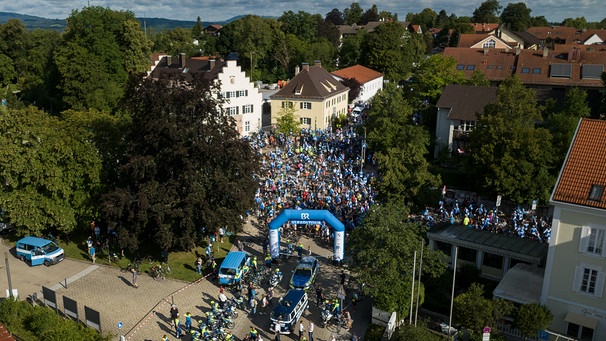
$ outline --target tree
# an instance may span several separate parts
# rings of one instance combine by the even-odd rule
[[[574,87],[567,91],[563,104],[559,105],[552,101],[548,102],[546,106],[547,116],[547,127],[550,131],[552,135],[554,154],[554,161],[555,165],[554,170],[559,172],[565,158],[580,119],[586,117],[590,117],[590,109],[587,104],[587,94],[584,90]]]
[[[283,107],[277,115],[277,124],[276,131],[280,133],[287,134],[299,134],[301,131],[299,118],[295,114],[295,110],[292,102],[285,102],[287,103],[285,107]]]
[[[396,341],[411,341],[409,340],[418,341],[422,340],[425,341],[443,341],[445,340],[443,336],[438,335],[429,329],[425,324],[426,323],[421,322],[419,326],[407,324],[403,324],[399,327],[398,327],[393,335],[391,340]]]
[[[509,27],[513,31],[524,31],[530,27],[532,21],[530,13],[531,13],[531,9],[529,9],[523,1],[518,3],[509,3],[506,7],[501,14],[501,22]]]
[[[363,29],[357,31],[355,35],[349,36],[343,39],[341,47],[339,50],[339,63],[340,67],[344,67],[351,66],[358,64],[362,62],[362,49],[367,39],[368,31]]]
[[[60,117],[51,116],[31,106],[21,110],[9,109],[0,116],[0,152],[3,156],[0,160],[0,173],[3,179],[2,191],[0,191],[0,205],[9,221],[18,228],[18,235],[42,235],[47,232],[60,233],[70,233],[81,223],[92,216],[91,203],[95,199],[100,187],[101,161],[93,141],[93,134],[82,122],[67,115]]]
[[[551,25],[544,16],[535,16],[537,17],[532,17],[530,27],[548,27]]]
[[[109,224],[116,227],[120,247],[135,251],[142,245],[158,250],[189,250],[204,239],[205,235],[224,227],[239,229],[241,225],[240,217],[253,205],[255,182],[252,176],[258,169],[258,162],[250,144],[240,138],[232,118],[223,110],[217,85],[200,76],[187,83],[176,78],[154,80],[133,78],[129,87],[125,108],[132,118],[132,122],[126,135],[124,156],[119,160],[118,181],[103,197],[101,208]]]
[[[453,317],[455,322],[465,327],[473,340],[477,340],[481,339],[482,331],[485,326],[495,327],[496,322],[512,313],[514,308],[511,302],[501,299],[489,300],[484,297],[484,289],[483,285],[475,283],[471,285],[468,291],[456,297],[454,301]]]
[[[359,24],[361,21],[363,13],[363,9],[362,8],[358,2],[353,2],[350,6],[350,7],[345,9],[344,12],[344,16],[343,14],[345,24],[348,25]]]
[[[90,6],[78,11],[74,11],[67,20],[67,25],[61,45],[57,47],[54,56],[54,61],[60,76],[59,85],[63,101],[68,108],[81,109],[91,108],[110,111],[115,110],[124,93],[124,88],[128,80],[129,73],[133,74],[146,71],[149,66],[150,45],[140,28],[140,24],[132,12],[118,12],[102,7]]]
[[[423,31],[427,31],[430,28],[434,27],[438,14],[433,10],[429,8],[425,8],[419,14],[407,13],[406,20],[414,24],[421,25]]]
[[[379,15],[377,7],[374,3],[373,6],[369,9],[362,15],[361,22],[362,25],[365,25],[370,22],[378,21],[379,19]]]
[[[318,23],[323,20],[319,14],[313,15],[304,11],[294,12],[289,10],[285,12],[278,18],[278,22],[281,23],[281,29],[286,34],[294,34],[297,38],[307,42],[313,41],[318,35]]]
[[[498,15],[499,12],[502,7],[498,0],[489,0],[482,2],[478,8],[474,10],[472,20],[476,23],[498,23],[499,20]]]
[[[407,317],[409,312],[412,284],[413,260],[414,250],[419,251],[419,258],[423,237],[425,232],[422,227],[414,223],[405,222],[408,212],[406,207],[398,203],[390,203],[380,206],[373,206],[362,222],[362,226],[352,231],[349,238],[347,252],[353,259],[352,271],[360,283],[365,283],[364,294],[372,296],[377,308],[390,312],[395,310],[400,319]],[[446,270],[445,255],[440,251],[433,251],[425,244],[423,251],[423,274],[430,277],[437,277]],[[425,288],[421,285],[421,298]]]
[[[4,25],[0,25],[0,55],[6,55],[10,60],[9,66],[10,64],[18,76],[21,76],[23,67],[26,65],[27,57],[27,53],[30,43],[30,35],[25,25],[19,19],[9,19]]]
[[[422,127],[413,125],[412,118],[412,107],[404,100],[401,90],[391,83],[389,83],[373,97],[373,107],[368,114],[367,125],[367,140],[370,148],[374,151],[380,170],[381,180],[378,185],[379,190],[382,200],[396,202],[400,204],[414,202],[420,192],[428,188],[439,184],[439,178],[430,173],[425,155],[428,153],[429,135]]]
[[[525,338],[538,336],[540,330],[547,328],[551,322],[553,318],[551,311],[545,306],[535,303],[528,303],[530,304],[525,304],[518,308],[514,321],[515,327],[521,331]]]
[[[411,95],[418,102],[428,101],[431,105],[435,105],[438,99],[441,95],[446,85],[451,84],[462,84],[466,82],[465,74],[456,68],[457,63],[456,59],[449,57],[445,57],[439,53],[422,60],[413,70],[411,87],[412,87]]]
[[[325,21],[328,22],[332,23],[334,25],[343,25],[344,21],[344,17],[343,13],[336,8],[335,8],[326,14]]]
[[[513,201],[519,203],[537,199],[546,203],[555,179],[550,175],[553,165],[551,135],[547,129],[540,126],[542,121],[541,112],[536,102],[534,90],[526,89],[517,77],[510,77],[501,83],[497,91],[497,102],[486,106],[484,112],[479,115],[476,127],[471,133],[468,148],[468,160],[467,169],[478,181],[478,186],[486,193],[492,195],[500,194]]]
[[[573,27],[579,29],[584,29],[588,28],[589,25],[585,17],[578,17],[574,19],[572,18],[565,18],[561,24],[563,26],[569,27]]]
[[[204,33],[204,27],[201,20],[200,16],[198,16],[196,22],[192,28],[191,30],[191,34],[192,38],[197,39],[201,39]]]

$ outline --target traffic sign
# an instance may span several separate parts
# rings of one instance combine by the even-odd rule
[[[549,336],[546,330],[540,330],[539,333],[539,340],[542,341],[547,341],[549,340]]]
[[[491,332],[491,328],[487,326],[483,329],[484,334],[485,333],[489,333]]]
[[[482,341],[490,341],[490,333],[483,333]]]
[[[499,207],[501,204],[501,199],[502,199],[501,195],[498,195],[497,198],[496,202],[496,206]]]
[[[122,322],[118,322],[117,327],[119,328],[117,329],[122,329],[123,323]]]
[[[536,210],[537,206],[537,200],[533,200],[532,203],[532,209],[533,211]]]

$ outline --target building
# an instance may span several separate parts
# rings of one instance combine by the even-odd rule
[[[348,111],[348,96],[349,88],[345,86],[338,81],[327,71],[322,67],[320,61],[315,61],[315,65],[311,66],[307,63],[303,63],[301,70],[297,66],[295,77],[276,93],[270,97],[271,101],[271,121],[274,126],[277,124],[277,119],[284,108],[293,108],[295,116],[299,118],[302,129],[324,129],[329,128],[334,120],[341,115],[346,115]]]
[[[361,101],[365,102],[369,100],[379,91],[383,88],[383,83],[384,75],[381,73],[360,65],[355,65],[350,67],[349,67],[332,72],[332,75],[339,81],[347,79],[355,79],[360,85],[360,91],[357,98],[351,100],[354,102]]]
[[[540,304],[546,305],[553,314],[553,320],[548,330],[570,336],[578,340],[591,341],[606,340],[606,298],[603,293],[606,276],[606,198],[604,194],[606,181],[606,121],[589,119],[582,119],[579,124],[550,200],[554,207],[551,239],[550,239]]]
[[[438,158],[441,151],[446,148],[450,154],[464,154],[465,149],[469,139],[469,134],[475,126],[478,113],[483,113],[484,107],[488,104],[496,102],[497,96],[496,97],[497,87],[459,85],[447,85],[441,95],[436,105],[437,109],[436,134],[436,144],[434,152],[434,158]]]
[[[185,80],[192,80],[194,76],[201,74],[204,77],[220,84],[220,93],[226,102],[223,109],[234,118],[238,132],[243,136],[259,131],[262,127],[262,106],[263,102],[262,95],[246,75],[237,64],[237,57],[234,53],[228,57],[226,61],[218,60],[213,57],[198,57],[188,58],[182,53],[176,58],[163,54],[155,55],[156,60],[149,73],[150,77],[155,78],[172,75],[177,75]]]

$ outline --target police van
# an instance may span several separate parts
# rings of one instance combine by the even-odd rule
[[[219,279],[220,284],[225,285],[230,285],[239,283],[241,281],[247,270],[246,270],[250,265],[251,259],[250,255],[246,252],[236,251],[230,251],[224,259],[218,271]]]
[[[281,299],[275,307],[270,316],[271,322],[271,331],[275,331],[278,324],[280,325],[280,334],[289,334],[294,332],[299,319],[308,307],[308,294],[303,290],[293,290],[288,291],[285,296]]]
[[[32,266],[43,264],[49,266],[61,262],[64,258],[64,250],[53,241],[37,237],[29,236],[21,239],[16,243],[16,253],[18,258]]]

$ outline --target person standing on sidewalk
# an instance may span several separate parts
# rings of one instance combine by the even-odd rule
[[[138,277],[138,273],[136,269],[134,268],[131,269],[132,275],[133,276],[132,283],[133,287],[138,288],[138,282],[137,284]]]
[[[309,337],[309,341],[313,341],[314,324],[313,323],[310,319],[309,323],[308,332]]]
[[[92,245],[89,251],[89,253],[91,257],[92,263],[95,264],[96,256],[96,251],[94,245]]]
[[[303,337],[304,331],[305,333],[305,328],[303,322],[303,320],[300,320],[299,327],[299,339],[300,341]]]
[[[275,334],[275,341],[280,341],[280,336],[281,330],[280,323],[276,323],[275,326],[274,330]]]

